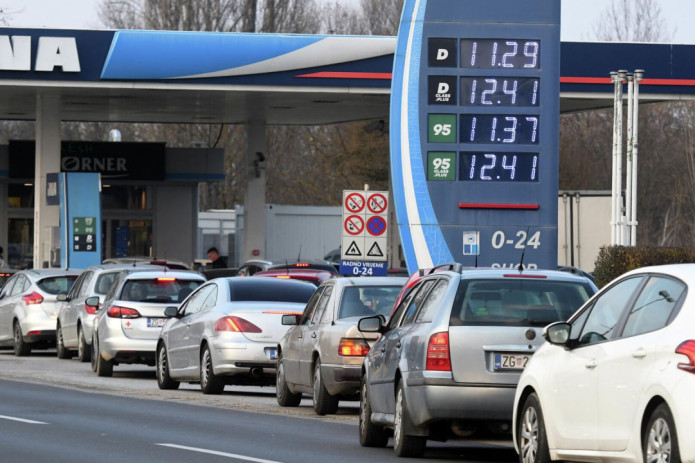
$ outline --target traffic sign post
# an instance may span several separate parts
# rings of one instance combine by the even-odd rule
[[[341,247],[341,258],[340,273],[348,275],[363,276],[378,276],[387,274],[387,243],[388,211],[388,191],[370,191],[344,190],[343,195],[343,225]]]

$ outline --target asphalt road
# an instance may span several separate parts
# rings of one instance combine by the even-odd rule
[[[0,351],[0,462],[130,462],[251,461],[260,463],[325,462],[328,457],[333,462],[404,461],[394,456],[392,448],[372,449],[360,447],[357,436],[357,402],[344,402],[336,415],[318,417],[313,413],[311,397],[306,397],[299,408],[283,408],[276,405],[274,388],[228,387],[220,396],[208,396],[201,393],[197,384],[182,384],[178,391],[159,391],[153,367],[124,365],[116,367],[112,378],[98,378],[88,365],[72,360],[58,360],[53,351],[37,352],[28,357],[16,357],[9,351]],[[496,463],[517,461],[517,456],[508,443],[439,443],[429,442],[424,460],[436,459]]]

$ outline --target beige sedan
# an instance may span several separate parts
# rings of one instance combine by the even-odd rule
[[[401,277],[364,277],[360,278],[339,278],[326,281],[316,291],[301,316],[288,315],[283,317],[283,324],[292,325],[280,342],[278,356],[278,367],[276,379],[276,398],[281,406],[298,406],[301,400],[302,393],[312,394],[315,412],[320,415],[335,413],[340,400],[357,400],[359,396],[362,363],[376,337],[376,333],[360,333],[356,326],[360,318],[379,314],[387,318],[406,279]]]

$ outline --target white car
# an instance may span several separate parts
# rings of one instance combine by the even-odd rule
[[[550,324],[544,332],[547,343],[538,350],[521,376],[515,396],[514,411],[514,443],[522,463],[545,463],[551,460],[563,460],[593,462],[635,462],[674,463],[695,461],[695,415],[692,404],[695,382],[695,298],[689,286],[695,279],[695,264],[680,264],[644,268],[627,273],[606,286],[566,322]]]

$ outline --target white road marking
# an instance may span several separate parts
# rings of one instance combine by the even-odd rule
[[[21,422],[31,424],[48,424],[48,423],[37,421],[19,418],[15,417],[7,416],[0,415],[0,419],[4,419],[9,420]]]
[[[191,447],[168,443],[158,443],[154,445],[156,445],[180,449],[192,451],[202,453],[220,456],[254,462],[261,463],[281,463],[276,461],[257,458],[241,455],[217,451],[206,449]]]

